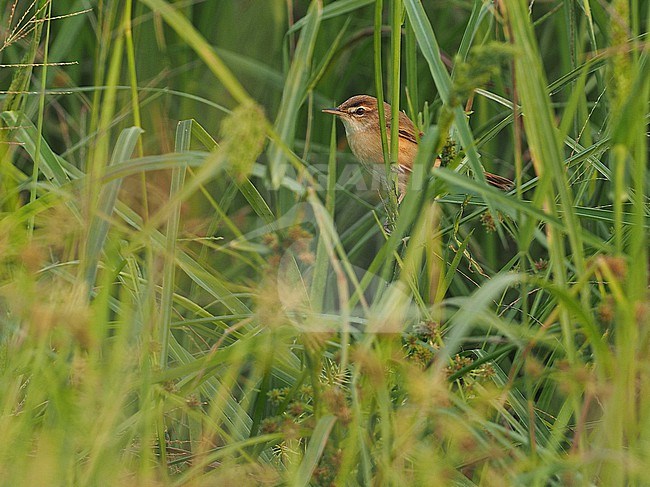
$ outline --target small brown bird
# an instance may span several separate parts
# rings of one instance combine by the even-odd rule
[[[385,173],[377,99],[368,95],[357,95],[350,98],[335,108],[327,108],[322,111],[339,117],[344,125],[348,142],[353,153],[363,166],[385,182]],[[398,187],[401,199],[403,197],[417,152],[417,143],[416,134],[422,135],[405,113],[400,111],[399,116],[399,125],[398,178]],[[514,183],[506,178],[485,171],[486,182],[505,191],[512,189]],[[391,105],[384,103],[384,109],[389,147],[390,145]],[[438,157],[435,162],[436,167],[440,166],[441,161]]]

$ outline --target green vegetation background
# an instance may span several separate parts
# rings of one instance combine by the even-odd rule
[[[0,172],[0,485],[527,485],[650,485],[650,347],[648,289],[648,3],[636,0],[522,2],[386,0],[87,1],[2,1]],[[360,92],[379,96],[408,113],[424,133],[410,192],[397,209],[393,196],[369,187],[344,142],[342,127],[320,111]],[[514,179],[516,188],[505,194],[484,184],[483,168]],[[443,154],[445,168],[431,169],[434,152]]]

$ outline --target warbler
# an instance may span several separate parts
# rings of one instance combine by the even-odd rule
[[[332,114],[340,118],[344,125],[348,142],[353,153],[363,166],[375,176],[385,182],[385,166],[381,139],[380,122],[377,98],[367,95],[356,95],[334,108],[324,108],[322,112]],[[418,141],[415,134],[423,135],[416,128],[414,124],[404,112],[400,111],[399,116],[399,138],[397,164],[398,182],[398,188],[400,199],[404,196],[418,148]],[[493,186],[505,191],[511,190],[514,185],[512,181],[504,177],[484,171],[486,181]],[[384,109],[389,147],[391,136],[391,107],[388,103],[384,103]],[[438,167],[441,163],[440,158],[436,158],[434,165]]]

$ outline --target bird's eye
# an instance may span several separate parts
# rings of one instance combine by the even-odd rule
[[[365,109],[362,107],[358,107],[355,111],[354,113],[357,115],[361,116],[362,115],[365,113]]]

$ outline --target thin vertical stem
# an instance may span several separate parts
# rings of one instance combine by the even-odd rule
[[[41,92],[39,96],[39,104],[37,126],[37,134],[42,134],[44,120],[45,98],[45,93],[47,86],[47,73],[49,53],[50,25],[51,11],[52,3],[48,1],[46,9],[42,8],[37,11],[37,16],[41,12],[45,12],[46,30],[44,51],[43,58],[43,67],[41,81]],[[36,200],[36,191],[39,174],[40,153],[42,137],[36,137],[36,147],[33,162],[33,168],[30,192],[30,203]],[[34,227],[34,215],[28,220],[28,232],[31,237]],[[36,29],[33,41],[38,45],[40,34],[40,29]]]
[[[407,17],[405,32],[406,71],[407,97],[407,103],[410,115],[413,121],[417,121],[417,114],[419,103],[417,77],[417,48],[415,35]]]
[[[132,0],[126,0],[123,21],[123,29],[126,46],[127,63],[128,69],[132,108],[133,112],[133,122],[135,126],[142,127],[139,102],[137,74],[135,55],[135,50],[132,31]],[[145,220],[149,214],[148,207],[147,189],[146,178],[146,172],[143,171],[141,175],[142,210]],[[139,157],[144,155],[142,143],[142,139],[139,137],[136,150]]]
[[[392,164],[398,163],[399,145],[399,119],[400,93],[401,89],[400,82],[401,52],[401,29],[402,7],[401,0],[392,0],[391,19],[391,53],[392,59],[391,82],[391,131],[390,160]]]
[[[384,109],[383,83],[382,66],[382,24],[383,0],[377,0],[375,6],[374,31],[374,63],[376,96],[378,101],[378,110],[380,122],[380,127],[382,147],[384,162],[390,162],[386,129],[386,115]]]

